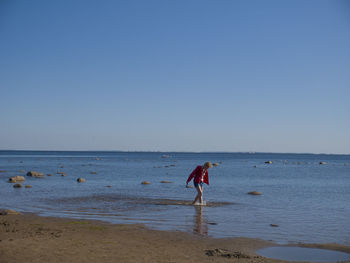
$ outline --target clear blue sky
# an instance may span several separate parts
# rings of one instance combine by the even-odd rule
[[[0,0],[0,149],[81,150],[219,151],[309,152],[314,153],[350,153],[350,1],[342,0],[264,0],[226,0],[90,1],[82,0],[32,1]]]

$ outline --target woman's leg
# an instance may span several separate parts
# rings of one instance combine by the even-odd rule
[[[199,185],[201,192],[200,199],[200,203],[203,204],[203,194],[204,190],[203,185]]]
[[[197,194],[195,200],[193,202],[194,205],[198,200],[201,200],[201,202],[203,201],[202,192],[202,187],[199,185],[196,186]]]

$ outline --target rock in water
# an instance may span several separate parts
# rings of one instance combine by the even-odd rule
[[[47,176],[53,176],[53,174],[47,174]]]
[[[39,172],[34,171],[30,171],[27,173],[27,177],[28,176],[39,178],[43,178],[44,176],[44,174]]]
[[[141,184],[146,185],[150,184],[150,182],[148,181],[144,181],[142,182],[141,183]]]
[[[25,185],[25,188],[32,188],[32,186],[30,185]]]
[[[89,173],[91,174],[97,174],[97,172],[95,171],[91,172]]]
[[[82,183],[82,182],[86,182],[86,179],[82,178],[78,178],[77,181],[77,182]]]
[[[278,225],[276,224],[270,224],[271,227],[278,227]]]
[[[1,209],[0,211],[0,215],[20,215],[21,213],[14,210],[9,209],[7,210]]]
[[[15,176],[10,178],[9,177],[9,182],[14,183],[18,182],[19,181],[25,181],[25,178],[22,176]]]
[[[163,183],[172,183],[174,182],[168,181],[163,180],[163,181],[160,182]]]
[[[216,167],[220,165],[217,163],[213,163],[213,167],[214,166]]]
[[[264,162],[267,164],[272,164],[272,161],[268,161]]]
[[[321,165],[326,165],[326,162],[322,162],[318,163]]]
[[[21,184],[17,183],[12,186],[15,188],[21,188],[23,186]]]
[[[248,192],[248,194],[253,195],[262,195],[262,193],[260,192],[254,191],[250,191],[252,192]]]

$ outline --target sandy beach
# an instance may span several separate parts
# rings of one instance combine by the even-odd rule
[[[32,214],[24,214],[20,215],[0,215],[0,263],[23,262],[263,262],[284,262],[279,260],[268,259],[257,255],[255,251],[260,248],[274,245],[273,243],[256,239],[240,238],[218,239],[180,232],[150,230],[141,225],[131,225],[111,224],[95,221],[42,217]],[[338,250],[350,253],[350,247],[332,244],[319,245],[315,244],[308,247],[319,247]]]

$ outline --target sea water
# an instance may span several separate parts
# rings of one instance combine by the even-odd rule
[[[7,208],[25,212],[34,212],[40,215],[103,220],[114,223],[140,223],[154,229],[183,231],[216,237],[245,237],[260,238],[281,243],[336,243],[350,245],[350,155],[284,154],[254,153],[171,153],[149,152],[64,152],[0,151],[0,208]],[[195,206],[191,205],[196,193],[195,188],[185,188],[186,179],[195,167],[208,161],[220,164],[209,170],[210,186],[204,186],[204,199],[207,205]],[[8,178],[16,175],[23,175],[27,178],[23,185],[30,184],[32,188],[13,188],[13,184],[7,182]],[[21,170],[28,171],[32,170],[54,175],[43,178],[28,178]],[[79,183],[75,180],[80,177],[86,178],[86,183]],[[248,195],[249,191],[258,191],[263,195]],[[68,176],[62,176],[56,172],[64,172]],[[150,181],[147,185],[141,184],[142,181]],[[171,183],[160,183],[167,180]],[[265,163],[272,160],[271,164]]]

